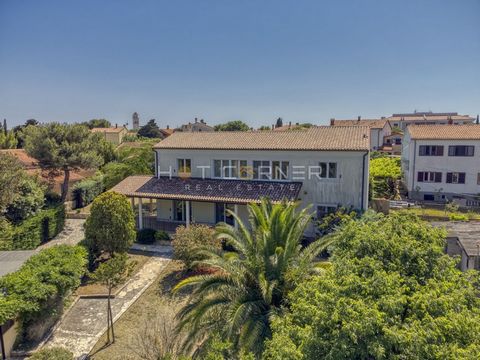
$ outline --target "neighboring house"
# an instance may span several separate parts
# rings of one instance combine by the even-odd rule
[[[405,132],[406,127],[410,125],[442,125],[453,124],[457,125],[470,124],[476,119],[468,115],[460,115],[456,112],[439,113],[427,112],[415,112],[413,113],[404,113],[394,114],[390,117],[386,118],[390,121],[392,128],[398,128]]]
[[[445,224],[448,231],[446,253],[451,256],[459,256],[460,258],[459,268],[463,271],[474,269],[480,270],[480,223],[476,222],[449,222]],[[443,224],[438,223],[434,225],[439,225],[443,226]]]
[[[401,155],[402,151],[403,133],[400,131],[397,130],[399,129],[393,128],[391,134],[384,137],[384,144],[381,150],[382,152],[387,153],[391,155]]]
[[[272,130],[276,131],[280,131],[297,130],[301,130],[306,128],[301,125],[298,122],[293,125],[292,124],[290,121],[289,124],[280,126],[272,125]]]
[[[455,198],[475,199],[475,195],[480,193],[480,125],[473,124],[469,125],[439,125],[435,126],[423,125],[409,125],[404,133],[402,156],[402,167],[404,174],[404,179],[410,198],[429,201],[440,201],[451,200]]]
[[[120,145],[123,141],[123,137],[128,134],[128,130],[123,126],[120,127],[116,126],[115,127],[109,128],[95,128],[91,129],[92,132],[97,133],[102,133],[107,141],[111,142],[116,145]]]
[[[6,149],[0,150],[0,154],[10,154],[17,158],[29,175],[40,177],[50,186],[51,190],[59,194],[61,193],[61,187],[63,183],[63,173],[59,171],[51,171],[42,169],[36,159],[29,156],[24,149]],[[76,170],[71,172],[69,182],[69,192],[68,197],[70,199],[74,184],[82,180],[95,174],[95,170]]]
[[[391,133],[392,128],[388,120],[384,118],[380,119],[363,119],[359,116],[356,120],[338,120],[334,118],[330,119],[330,126],[367,126],[370,130],[370,150],[374,151],[382,149],[384,142],[384,137],[389,136]]]
[[[0,278],[10,273],[17,271],[30,257],[36,253],[36,250],[16,250],[12,251],[0,251]],[[5,323],[0,325],[0,357],[10,358],[10,354],[15,342],[18,331],[18,324],[13,318]]]
[[[111,189],[131,198],[134,205],[139,207],[138,228],[146,227],[173,231],[179,224],[202,223],[210,225],[223,221],[234,225],[234,220],[226,210],[234,211],[244,222],[248,221],[247,204],[260,201],[265,196],[274,202],[287,201],[299,201],[302,208],[312,203],[317,219],[341,206],[363,210],[368,206],[369,128],[355,126],[351,127],[320,127],[296,131],[207,132],[203,133],[176,132],[154,146],[156,157],[156,176],[130,176]],[[307,233],[313,236],[313,225]]]
[[[165,138],[171,135],[172,133],[173,135],[174,129],[169,128],[169,125],[167,125],[167,127],[163,129],[159,129],[162,134],[162,138]]]
[[[214,132],[214,128],[206,124],[206,123],[203,119],[199,120],[197,119],[196,117],[194,123],[189,122],[188,124],[185,124],[180,127],[180,130],[184,132]]]

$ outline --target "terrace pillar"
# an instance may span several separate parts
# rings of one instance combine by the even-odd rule
[[[188,228],[190,225],[190,201],[186,201],[186,227]]]
[[[139,216],[138,226],[140,230],[143,229],[143,214],[142,198],[139,198],[138,204],[138,208]]]
[[[237,217],[238,215],[238,204],[234,204],[234,212]],[[235,229],[238,229],[238,223],[236,219],[234,221],[234,225]]]

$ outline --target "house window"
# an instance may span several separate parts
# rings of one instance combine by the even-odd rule
[[[465,173],[463,172],[447,172],[446,183],[457,184],[465,184]]]
[[[455,145],[457,146],[449,146],[448,153],[449,156],[474,156],[474,146]]]
[[[319,220],[323,218],[327,215],[336,211],[337,207],[338,206],[319,205],[317,207],[316,216],[317,214],[317,219]]]
[[[430,182],[441,183],[442,181],[442,173],[440,172],[418,172],[417,177],[417,181],[420,182]]]
[[[272,161],[272,178],[278,180],[287,180],[289,176],[289,162],[287,161]]]
[[[477,185],[480,185],[480,173],[477,173]]]
[[[443,156],[444,152],[444,146],[436,145],[420,145],[419,148],[419,156]]]
[[[244,178],[248,177],[247,166],[247,160],[214,160],[214,177],[221,178]]]
[[[174,200],[173,203],[173,217],[175,221],[186,221],[186,202],[184,201],[180,201]],[[189,204],[190,221],[192,220],[192,216],[191,201]]]
[[[401,145],[402,143],[402,139],[400,138],[395,138],[395,144],[397,145]]]
[[[234,225],[234,219],[231,213],[230,213],[226,210],[234,211],[234,206],[233,204],[223,203],[216,203],[215,210],[216,222],[224,222],[231,225]]]
[[[178,173],[187,174],[191,174],[191,159],[177,159]]]
[[[270,161],[253,161],[253,178],[256,179],[266,180],[271,179],[271,172]]]
[[[326,163],[328,162],[321,162],[320,164],[319,162],[320,170],[320,178],[337,178],[337,163],[332,162]]]

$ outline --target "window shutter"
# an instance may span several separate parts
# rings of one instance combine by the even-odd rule
[[[458,182],[462,184],[465,184],[465,173],[459,173],[459,180]]]
[[[423,182],[423,172],[418,172],[417,177],[417,181],[419,182]]]
[[[442,181],[442,173],[440,172],[435,172],[435,182],[437,183],[441,183]]]
[[[452,183],[452,174],[451,172],[447,172],[446,179],[446,183]]]

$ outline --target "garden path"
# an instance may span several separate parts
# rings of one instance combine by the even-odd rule
[[[44,347],[60,346],[68,349],[73,352],[76,358],[84,358],[91,350],[96,343],[106,330],[107,314],[107,302],[105,298],[79,298],[66,314],[54,330],[52,334],[45,344]],[[124,286],[111,301],[114,321],[118,319],[154,281],[170,260],[170,255],[152,255],[152,257]]]
[[[84,239],[84,227],[85,219],[65,219],[65,224],[64,228],[56,237],[49,241],[41,245],[36,249],[39,251],[51,247],[55,245],[65,244],[70,245],[75,245]]]

